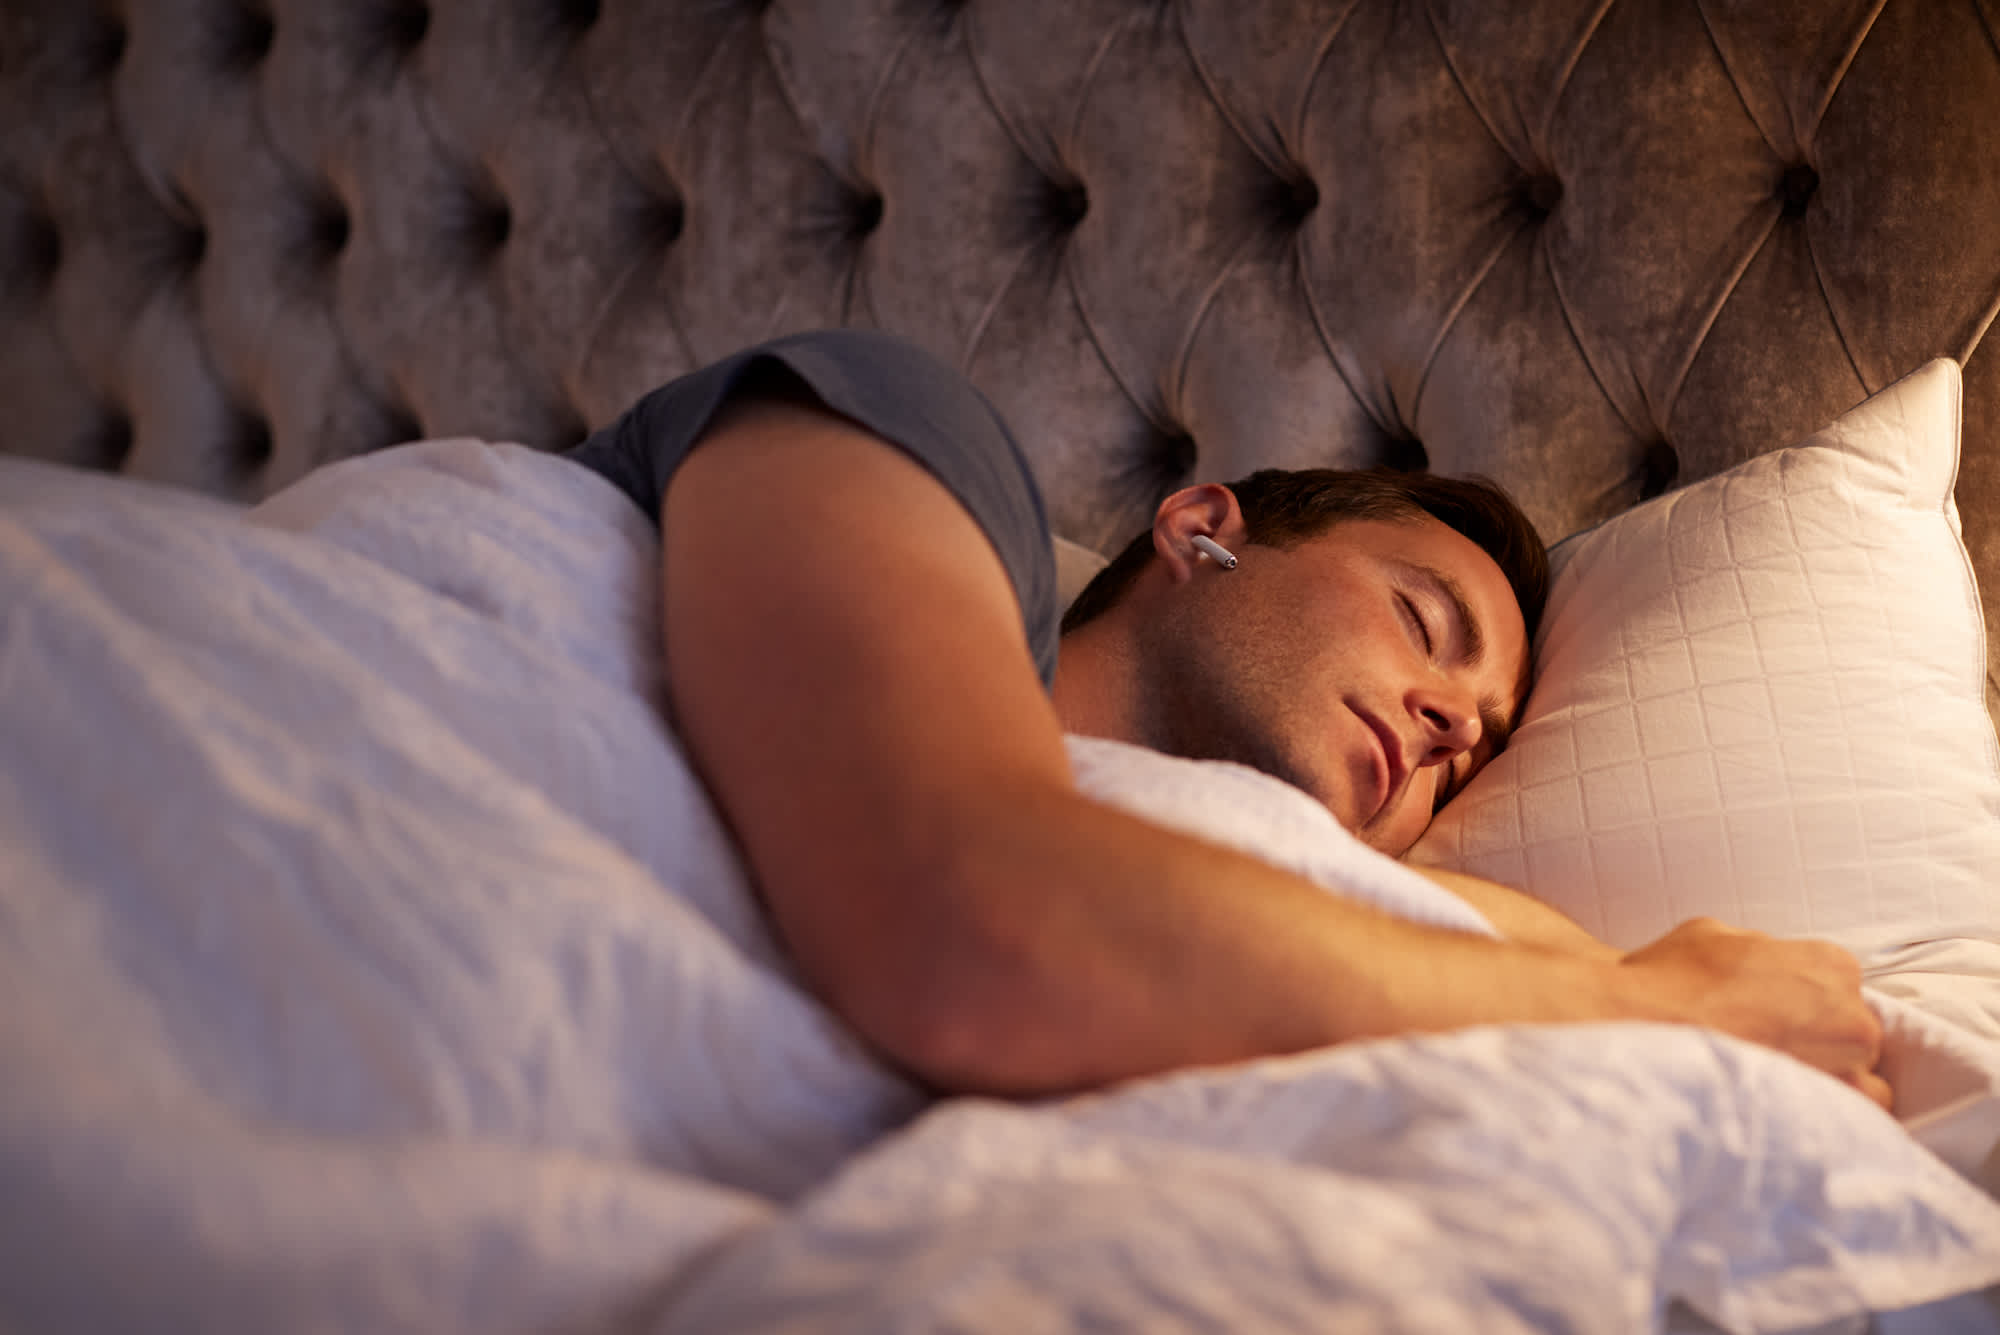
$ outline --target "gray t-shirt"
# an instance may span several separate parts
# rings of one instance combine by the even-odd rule
[[[748,349],[655,389],[614,422],[565,454],[617,484],[658,524],[664,487],[721,406],[734,392],[763,393],[777,386],[801,386],[826,407],[855,422],[924,465],[960,502],[994,545],[1015,590],[1027,639],[1044,685],[1054,681],[1060,612],[1050,531],[1038,489],[1018,445],[993,407],[965,378],[906,341],[874,331],[836,330],[789,336]]]

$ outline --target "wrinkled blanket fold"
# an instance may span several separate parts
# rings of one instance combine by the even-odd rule
[[[9,1329],[796,1330],[1137,1328],[1600,1331],[1653,1329],[1676,1304],[1727,1330],[1787,1331],[1882,1311],[1927,1312],[1999,1331],[2000,1207],[1864,1099],[1787,1058],[1700,1031],[1652,1026],[1490,1027],[1191,1072],[1043,1105],[930,1099],[873,1055],[794,981],[747,888],[739,859],[662,719],[655,534],[624,497],[588,471],[520,447],[447,440],[334,465],[251,511],[129,482],[0,462],[0,1325]],[[1491,932],[1464,903],[1358,844],[1303,795],[1259,775],[1074,739],[1071,758],[1086,792],[1261,855],[1379,908],[1455,931]]]

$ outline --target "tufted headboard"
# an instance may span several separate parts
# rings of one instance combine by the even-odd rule
[[[1060,533],[1105,548],[1138,529],[1165,490],[1270,464],[1374,464],[1489,474],[1511,486],[1550,539],[1797,437],[1932,356],[1959,357],[1967,382],[1960,506],[1993,621],[2000,591],[2000,353],[1982,341],[2000,305],[2000,8],[1989,0],[547,0],[4,0],[0,24],[0,448],[255,499],[327,461],[420,436],[473,435],[563,447],[661,380],[772,333],[843,323],[897,330],[967,370],[1011,421],[1036,465]]]

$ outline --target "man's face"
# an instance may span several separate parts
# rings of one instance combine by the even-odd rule
[[[1228,573],[1206,570],[1146,627],[1142,671],[1155,746],[1181,755],[1237,761],[1277,776],[1312,794],[1363,841],[1394,856],[1405,852],[1423,832],[1436,809],[1501,747],[1526,693],[1529,661],[1525,622],[1502,570],[1476,543],[1426,515],[1409,521],[1346,520],[1294,548],[1238,547],[1241,566]]]

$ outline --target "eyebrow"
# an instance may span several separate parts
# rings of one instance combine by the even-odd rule
[[[1460,583],[1448,573],[1434,566],[1419,562],[1404,562],[1411,572],[1434,586],[1451,608],[1462,634],[1466,661],[1475,667],[1482,661],[1486,646],[1483,632]],[[1490,694],[1480,698],[1479,707],[1483,736],[1491,741],[1494,755],[1504,750],[1513,730],[1513,721],[1499,698]]]

